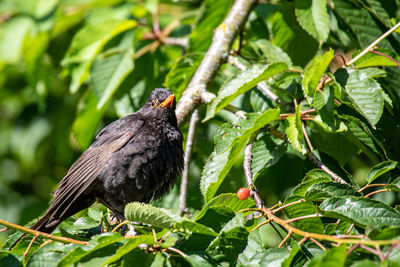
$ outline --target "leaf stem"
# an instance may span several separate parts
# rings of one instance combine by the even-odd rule
[[[285,237],[283,240],[282,238],[282,240],[278,246],[279,249],[285,242],[286,244],[286,242],[290,237],[292,234],[293,233],[289,231]]]
[[[359,54],[347,63],[346,66],[348,66],[352,64],[369,52],[380,42],[393,32],[398,28],[400,27],[400,22],[394,26],[373,42]]]
[[[178,254],[184,258],[186,258],[184,259],[188,258],[188,255],[183,252],[180,250],[173,247],[167,247],[169,248],[165,248],[168,250],[174,252]]]
[[[313,242],[324,251],[326,251],[326,249],[321,243],[316,240],[312,238],[308,239]]]
[[[294,205],[298,205],[297,204],[305,202],[307,200],[301,199],[287,204],[286,204],[275,209],[271,209],[272,213],[274,213],[274,214],[281,210]]]
[[[360,193],[364,190],[371,187],[386,186],[388,185],[384,183],[379,183],[381,184],[368,184],[363,187],[356,192],[359,192]]]
[[[290,223],[301,220],[305,219],[318,217],[322,217],[322,215],[318,213],[313,214],[307,215],[306,215],[289,219],[284,222],[289,223]]]
[[[400,67],[400,63],[396,61],[396,60],[389,56],[383,53],[376,51],[372,49],[370,52],[375,54],[380,55],[384,57],[385,57],[393,62]]]
[[[378,193],[390,191],[390,189],[382,189],[378,190],[371,192],[368,194],[364,196],[366,198],[371,196],[375,194],[379,194]]]

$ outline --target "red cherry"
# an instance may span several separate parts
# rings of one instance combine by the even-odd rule
[[[250,194],[250,192],[248,188],[240,188],[237,192],[237,197],[241,200],[245,200],[249,198]]]

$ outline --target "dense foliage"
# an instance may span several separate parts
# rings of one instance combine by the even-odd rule
[[[233,44],[229,62],[224,62],[206,89],[216,95],[212,101],[199,107],[200,121],[196,128],[190,168],[187,208],[185,214],[178,214],[179,186],[163,199],[150,204],[130,203],[125,210],[126,219],[134,222],[135,235],[121,236],[104,206],[96,205],[64,221],[53,234],[79,241],[89,241],[87,245],[55,242],[39,236],[27,251],[33,236],[27,235],[12,251],[7,249],[22,233],[0,232],[0,266],[105,266],[356,266],[400,266],[400,222],[399,201],[400,183],[398,161],[400,152],[400,28],[393,28],[400,16],[400,2],[396,0],[334,0],[274,1],[264,0],[255,6]],[[223,29],[223,20],[230,10],[234,0],[149,0],[139,1],[105,0],[1,0],[0,8],[0,219],[29,226],[47,207],[51,192],[76,158],[90,144],[98,130],[114,119],[130,114],[142,106],[152,88],[167,87],[180,99],[212,42],[215,29]],[[238,188],[250,186],[253,196],[260,196],[266,207],[256,206],[254,199],[239,200],[236,195]],[[250,164],[254,186],[246,183],[243,162]],[[179,126],[187,138],[187,123]],[[383,36],[391,28],[393,33]],[[369,47],[377,39],[377,44]]]

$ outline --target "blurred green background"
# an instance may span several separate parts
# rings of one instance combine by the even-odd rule
[[[178,96],[184,89],[192,74],[188,73],[183,80],[173,80],[170,71],[184,53],[192,53],[185,64],[196,67],[210,44],[213,31],[229,10],[232,0],[221,0],[217,8],[206,9],[213,1],[179,1],[68,0],[0,0],[0,218],[15,223],[24,224],[43,213],[51,198],[51,192],[66,173],[70,165],[90,143],[97,131],[112,121],[137,110],[144,102],[152,89],[158,87],[173,87]],[[283,21],[279,9],[282,2],[264,3],[257,7],[258,16],[251,15],[247,24],[245,39],[275,38],[275,44],[284,48],[293,59],[294,63],[303,67],[314,56],[319,44],[299,28],[294,38],[302,36],[302,42],[291,41],[292,48],[285,44],[284,39],[273,26]],[[273,166],[265,170],[256,180],[260,194],[268,203],[273,204],[287,195],[313,165],[298,153],[290,150]],[[188,203],[192,210],[199,209],[203,203],[199,187],[199,179],[203,165],[213,150],[213,138],[221,123],[231,120],[232,114],[221,112],[216,119],[206,124],[199,124],[196,134],[194,151],[192,159]],[[170,38],[189,38],[189,46],[185,49],[179,46],[161,44],[153,45],[147,34],[153,31],[153,15],[157,11],[161,29],[171,27]],[[362,155],[352,157],[345,167],[362,184],[366,171],[375,164]],[[240,159],[221,187],[220,192],[234,192],[245,183]],[[358,49],[350,36],[334,28],[326,46],[350,50]],[[223,65],[208,90],[215,92],[225,80],[238,71],[230,65]],[[130,63],[120,67],[123,73],[110,91],[104,88],[103,83],[112,68],[117,74],[121,72],[115,65],[127,58]],[[179,189],[177,185],[170,194],[158,202],[157,205],[177,209]],[[113,23],[127,20],[136,22],[131,29],[118,34],[118,27],[107,29]],[[249,92],[233,102],[246,111],[251,111]],[[98,42],[105,42],[96,53],[92,53]],[[7,233],[0,233],[0,242],[6,238]],[[205,17],[213,20],[202,20],[202,14],[209,12]],[[187,125],[180,128],[186,136]],[[366,40],[359,46],[365,46],[371,40]],[[324,158],[326,162],[335,162],[330,158]],[[201,119],[206,110],[202,106]],[[100,99],[105,101],[99,108]],[[334,170],[343,175],[343,170]],[[74,37],[79,32],[79,39]]]

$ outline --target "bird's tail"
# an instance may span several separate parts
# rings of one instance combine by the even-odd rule
[[[58,220],[55,224],[53,221],[53,223],[49,225],[49,219],[51,214],[48,210],[45,215],[40,218],[34,225],[30,227],[30,229],[42,232],[47,233],[49,234],[53,232],[57,226],[61,223],[61,220]],[[9,250],[10,250],[16,246],[26,234],[25,232],[21,237],[20,237],[10,246]]]

